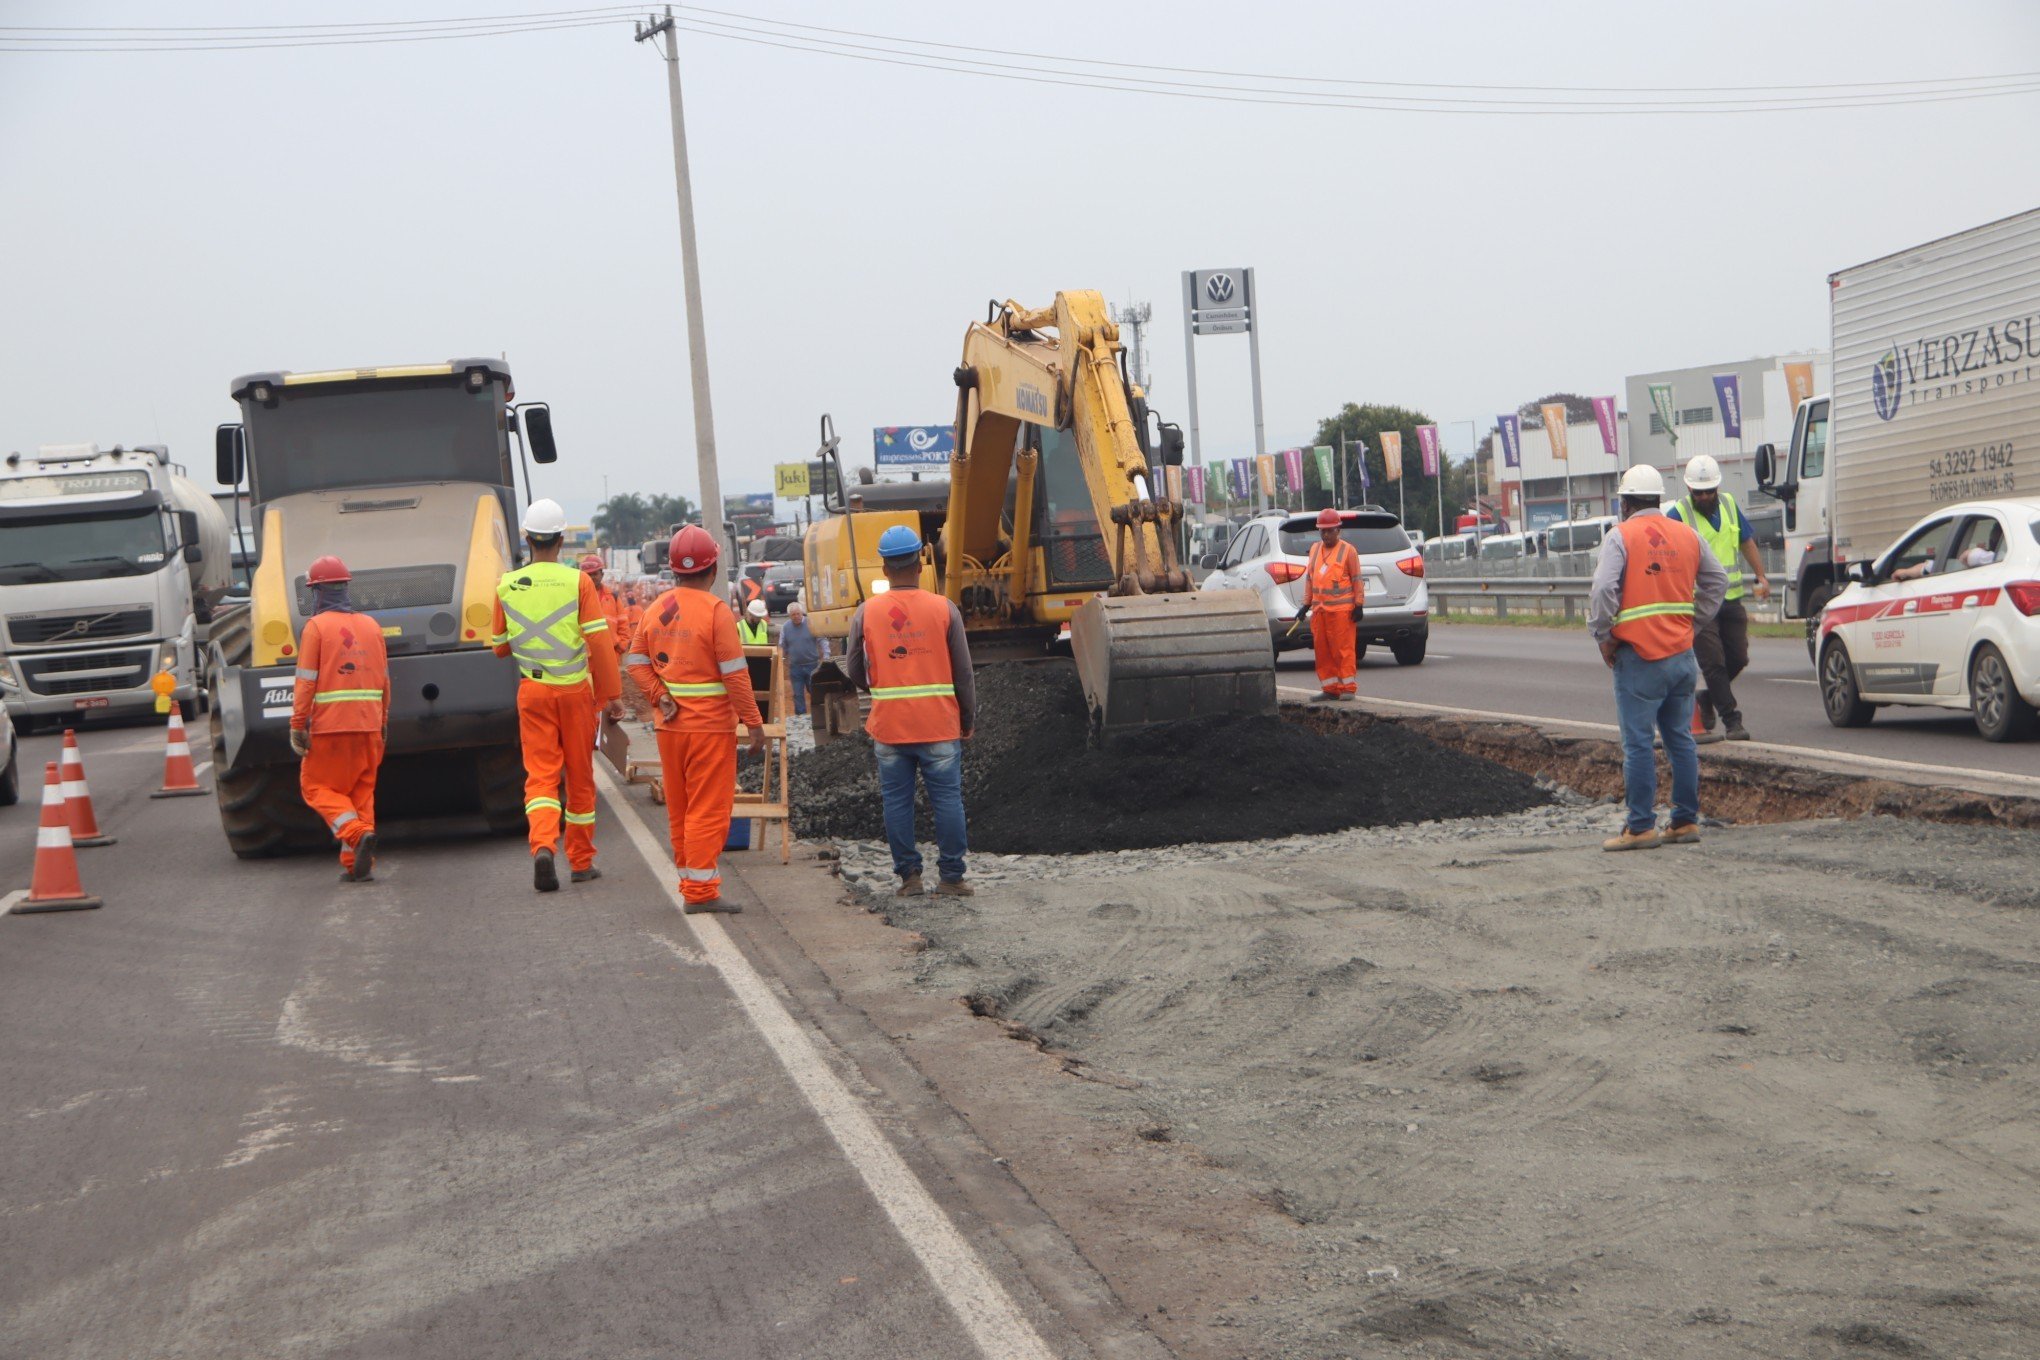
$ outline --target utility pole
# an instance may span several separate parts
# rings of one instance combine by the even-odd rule
[[[715,541],[721,562],[734,564],[733,547],[723,530],[722,501],[713,425],[694,214],[677,54],[677,34],[670,5],[665,7],[663,20],[653,15],[636,28],[635,42],[644,42],[664,33],[681,244],[692,397],[703,526]]]

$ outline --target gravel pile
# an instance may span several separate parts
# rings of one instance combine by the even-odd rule
[[[1274,717],[1178,724],[1091,745],[1081,690],[1072,665],[1049,662],[992,665],[977,671],[979,730],[965,749],[964,793],[973,850],[1001,854],[1065,854],[1251,840],[1512,813],[1548,804],[1553,796],[1526,776],[1383,723],[1358,732],[1320,735]],[[796,756],[792,771],[794,826],[803,838],[867,840],[884,836],[874,756],[862,735]],[[921,840],[933,840],[925,804],[920,808]]]

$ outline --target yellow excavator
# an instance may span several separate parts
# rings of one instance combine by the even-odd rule
[[[1069,290],[1040,310],[996,303],[966,332],[956,383],[955,445],[947,481],[844,483],[830,417],[824,416],[821,458],[839,470],[828,511],[804,536],[807,605],[814,632],[842,643],[855,609],[882,579],[876,543],[896,523],[913,528],[927,545],[922,583],[960,606],[977,663],[1045,655],[1068,643],[1097,732],[1110,733],[1194,717],[1272,714],[1276,707],[1273,655],[1264,614],[1253,592],[1198,592],[1176,554],[1182,503],[1167,495],[1160,469],[1182,463],[1182,432],[1150,415],[1141,389],[1126,379],[1118,330],[1098,292]],[[855,725],[855,696],[840,673],[826,664],[816,675],[817,737],[824,740]]]

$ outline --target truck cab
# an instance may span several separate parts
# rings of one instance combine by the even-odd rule
[[[1782,459],[1773,444],[1761,444],[1756,451],[1756,475],[1759,488],[1777,498],[1783,507],[1787,583],[1782,598],[1787,619],[1817,619],[1821,610],[1843,584],[1842,566],[1832,536],[1834,467],[1829,455],[1831,394],[1819,394],[1801,402],[1796,412],[1790,445]]]

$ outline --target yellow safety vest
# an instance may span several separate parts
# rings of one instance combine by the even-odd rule
[[[496,588],[506,623],[505,638],[522,677],[563,688],[588,680],[589,668],[586,639],[580,620],[580,583],[583,577],[577,569],[558,562],[535,562],[504,574]]]
[[[1718,511],[1721,524],[1717,527],[1710,525],[1706,516],[1697,510],[1689,496],[1678,503],[1679,516],[1699,537],[1720,562],[1727,574],[1728,588],[1725,599],[1739,599],[1745,594],[1741,561],[1741,523],[1739,509],[1730,493],[1721,491]]]
[[[740,643],[747,646],[762,646],[769,645],[769,624],[764,621],[753,622],[747,618],[739,620]]]

